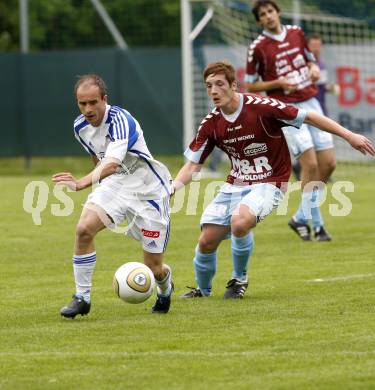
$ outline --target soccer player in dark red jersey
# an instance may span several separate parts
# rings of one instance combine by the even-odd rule
[[[224,61],[220,61],[208,65],[204,72],[204,80],[207,92],[215,107],[202,121],[195,137],[185,152],[185,156],[188,160],[179,172],[174,182],[174,189],[177,190],[190,182],[194,174],[199,172],[205,160],[216,146],[225,152],[231,162],[231,168],[226,182],[221,188],[219,193],[204,211],[201,220],[201,231],[194,259],[195,276],[198,285],[182,297],[189,298],[207,296],[211,294],[212,282],[216,269],[216,251],[222,240],[232,237],[233,273],[224,296],[226,298],[242,298],[248,285],[247,269],[254,243],[252,229],[276,208],[281,201],[286,190],[291,170],[290,154],[282,129],[285,125],[294,126],[296,132],[303,123],[311,124],[343,138],[354,148],[365,154],[375,155],[375,149],[366,137],[351,132],[332,120],[313,111],[307,111],[286,104],[274,98],[263,97],[255,94],[242,94],[237,92],[237,83],[235,79],[235,70],[231,64]]]
[[[318,80],[320,75],[319,68],[313,55],[309,50],[303,32],[299,26],[282,25],[280,19],[280,8],[274,0],[259,0],[254,3],[253,13],[257,21],[264,30],[249,46],[245,80],[247,88],[250,92],[266,92],[268,96],[310,111],[315,111],[323,115],[323,111],[316,97],[318,89],[315,84]],[[318,241],[330,241],[331,237],[325,229],[323,220],[317,201],[320,194],[318,189],[312,189],[309,183],[319,181],[326,184],[335,167],[336,163],[332,136],[311,125],[305,124],[297,131],[290,127],[285,127],[284,131],[291,151],[296,159],[298,159],[301,167],[302,197],[299,209],[289,222],[289,226],[305,241],[311,240],[311,230],[308,222],[311,218],[315,237]]]

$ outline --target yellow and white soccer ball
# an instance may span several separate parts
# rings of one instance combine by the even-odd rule
[[[143,302],[151,296],[155,285],[155,280],[151,269],[144,264],[139,262],[131,262],[123,264],[121,267],[119,267],[115,273],[113,281],[113,287],[117,296],[126,302],[135,304]]]

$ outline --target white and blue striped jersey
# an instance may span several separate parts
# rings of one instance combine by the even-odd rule
[[[161,163],[153,158],[146,144],[140,124],[129,112],[122,108],[115,106],[107,105],[104,117],[101,124],[97,127],[92,126],[83,115],[78,116],[74,122],[74,135],[88,153],[96,157],[100,160],[107,157],[117,158],[121,163],[116,173],[102,180],[101,183],[112,184],[116,189],[120,185],[122,190],[130,193],[140,199],[149,199],[162,198],[170,194],[171,182],[171,177],[167,168]]]

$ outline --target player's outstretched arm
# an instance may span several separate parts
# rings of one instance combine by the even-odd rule
[[[173,194],[179,189],[188,184],[191,182],[194,174],[200,172],[202,165],[202,164],[195,163],[191,161],[187,161],[183,167],[182,167],[174,180],[173,185]]]
[[[307,111],[304,123],[310,124],[321,129],[322,130],[339,136],[344,139],[355,149],[359,151],[363,154],[369,154],[375,157],[375,149],[370,140],[364,136],[353,132],[340,125],[340,124],[329,118],[312,111]]]
[[[119,160],[115,158],[110,157],[104,159],[96,166],[94,170],[87,175],[80,179],[76,179],[70,172],[63,172],[57,173],[52,176],[52,181],[56,183],[63,184],[67,186],[74,191],[78,191],[84,189],[101,180],[115,173],[117,169],[120,164]]]

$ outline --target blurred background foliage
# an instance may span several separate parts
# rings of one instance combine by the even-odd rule
[[[28,6],[29,10],[30,51],[82,48],[105,47],[110,47],[115,45],[113,40],[93,6],[89,0],[29,0]],[[133,47],[146,46],[159,47],[180,46],[180,5],[178,0],[102,0],[102,3],[125,39],[128,45]],[[0,0],[0,51],[19,51],[19,0]]]
[[[115,45],[113,40],[94,8],[90,0],[29,0],[30,51],[102,47],[111,47]],[[101,0],[103,4],[130,47],[180,47],[180,0]],[[375,0],[311,0],[307,2],[301,0],[302,13],[307,6],[338,15],[360,19],[375,24]],[[19,0],[0,0],[0,51],[19,51]],[[284,10],[291,9],[292,0],[279,0],[280,5]],[[246,3],[251,5],[250,1]]]

